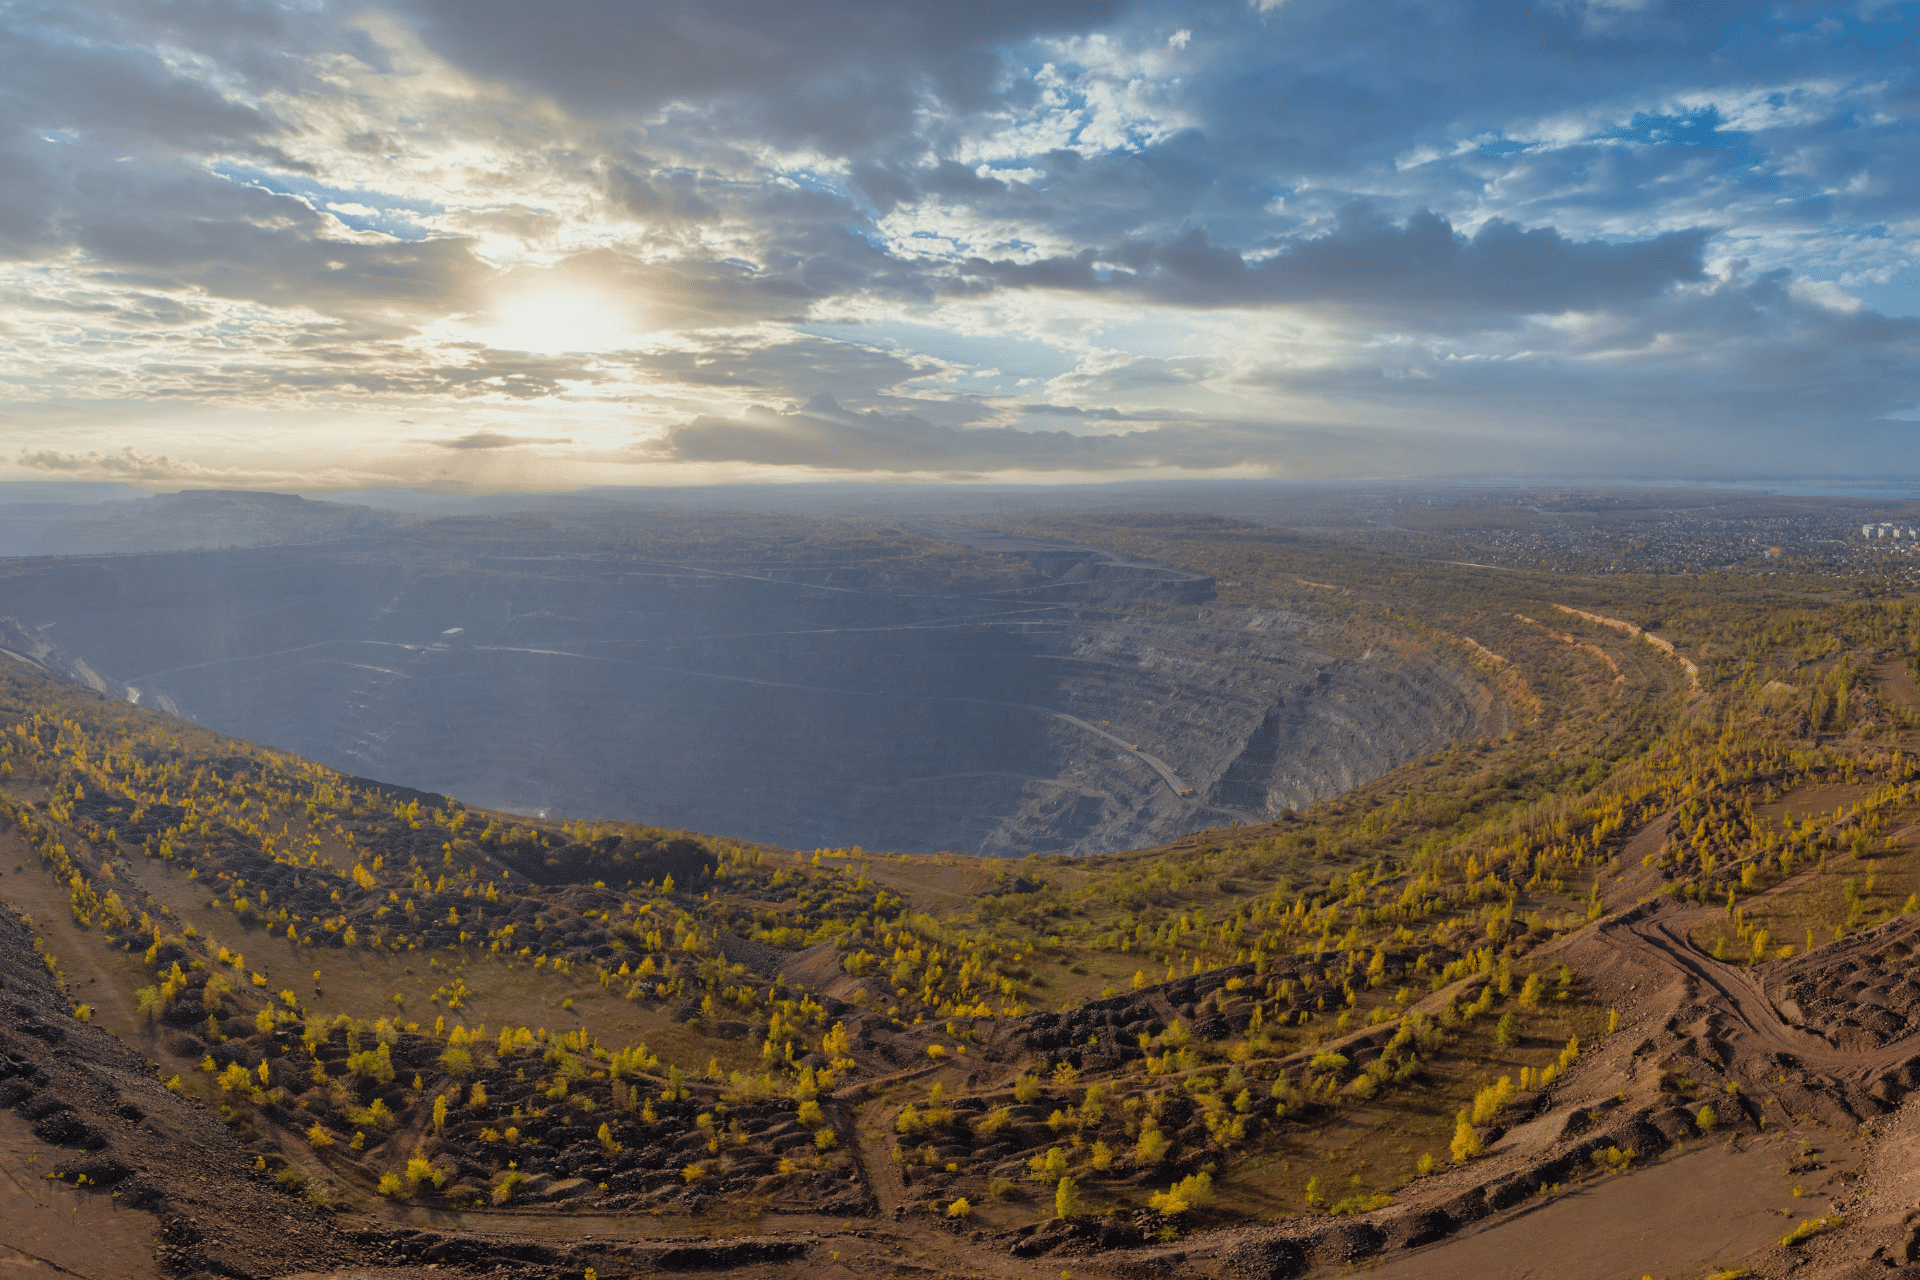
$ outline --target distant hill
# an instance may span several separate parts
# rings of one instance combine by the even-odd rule
[[[125,494],[80,495],[60,485],[42,493],[33,485],[0,486],[0,556],[80,555],[239,547],[318,541],[391,528],[417,519],[409,513],[305,499],[288,494],[217,490],[190,490],[148,496],[123,485],[76,486],[85,490],[127,490]]]

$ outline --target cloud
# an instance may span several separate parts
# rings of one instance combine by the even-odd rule
[[[813,145],[839,149],[897,137],[923,108],[966,111],[994,108],[1003,72],[999,47],[1046,33],[1084,31],[1120,20],[1128,6],[1115,0],[990,1],[965,5],[876,5],[858,0],[830,0],[799,6],[777,0],[710,0],[694,7],[671,0],[557,0],[531,7],[516,0],[411,0],[398,6],[431,49],[474,72],[549,96],[578,111],[639,119],[686,110],[698,112],[705,127],[745,132],[786,145]]]
[[[495,432],[475,431],[453,439],[423,441],[441,448],[453,450],[491,450],[526,446],[572,444],[572,438],[516,436]]]
[[[709,465],[720,463],[792,469],[812,474],[962,480],[1001,474],[1079,480],[1228,474],[1299,478],[1495,473],[1519,470],[1563,474],[1566,467],[1587,470],[1607,468],[1612,444],[1576,430],[1540,425],[1523,434],[1452,422],[1334,424],[1214,419],[1160,420],[1111,434],[1087,435],[1005,428],[944,428],[904,415],[852,414],[823,399],[791,413],[756,407],[733,419],[701,418],[677,426],[638,453],[650,460]],[[1679,453],[1672,460],[1694,465],[1698,455]]]
[[[1681,464],[1692,474],[1763,469],[1791,456],[1802,471],[1826,474],[1883,471],[1918,444],[1914,423],[1892,420],[1914,406],[1920,379],[1920,318],[1887,316],[1798,294],[1784,270],[1751,275],[1739,272],[1676,289],[1646,308],[1564,324],[1533,324],[1517,330],[1500,346],[1463,353],[1442,342],[1396,342],[1311,368],[1254,361],[1235,372],[1239,389],[1249,397],[1276,393],[1347,405],[1377,422],[1473,425],[1490,437],[1525,439],[1549,425],[1590,438],[1589,459],[1612,459],[1614,473],[1642,474]]]
[[[1569,241],[1550,228],[1529,229],[1492,219],[1470,238],[1455,231],[1445,218],[1425,210],[1396,225],[1366,206],[1349,206],[1333,231],[1287,243],[1276,252],[1250,260],[1244,252],[1210,244],[1203,230],[1194,229],[1169,242],[1137,244],[1026,263],[970,261],[967,276],[1013,287],[1128,293],[1183,307],[1325,304],[1333,307],[1393,312],[1402,322],[1425,328],[1454,328],[1464,313],[1476,320],[1604,309],[1638,303],[1703,274],[1701,259],[1707,233],[1695,228],[1627,244]]]
[[[357,0],[353,6],[102,1],[9,9],[0,44],[0,443],[41,472],[165,478],[240,477],[234,457],[272,457],[307,475],[362,466],[365,423],[417,415],[445,432],[393,466],[487,468],[646,456],[661,464],[884,474],[1085,473],[1437,465],[1550,457],[1601,467],[1657,422],[1674,457],[1761,459],[1792,473],[1903,448],[1915,403],[1920,114],[1910,6],[1380,0],[1379,4],[990,3],[972,6],[574,0]],[[630,329],[592,355],[495,350],[507,305],[544,295],[601,298]],[[325,427],[275,434],[275,415],[311,412]],[[256,412],[229,433],[204,425],[213,410]],[[119,433],[140,412],[165,430]]]
[[[114,479],[126,481],[168,481],[215,482],[239,486],[289,483],[309,478],[292,471],[210,467],[165,455],[142,455],[128,445],[116,453],[89,452],[84,454],[65,453],[55,450],[21,451],[14,464],[27,470],[94,479]]]
[[[755,406],[737,418],[702,417],[668,430],[660,441],[645,448],[648,455],[681,462],[732,462],[829,472],[958,475],[1013,471],[1042,472],[1107,472],[1157,468],[1200,470],[1231,468],[1248,462],[1261,447],[1251,435],[1231,428],[1203,431],[1151,427],[1115,435],[1080,435],[999,427],[961,428],[935,425],[913,415],[845,411],[831,397],[820,396],[795,413]]]

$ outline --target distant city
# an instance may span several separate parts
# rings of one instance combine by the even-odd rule
[[[1804,574],[1858,578],[1895,585],[1920,582],[1920,516],[1863,520],[1860,505],[1823,500],[1751,497],[1705,505],[1645,506],[1615,497],[1583,500],[1566,494],[1530,499],[1398,499],[1359,503],[1353,513],[1359,519],[1313,530],[1386,552],[1474,564],[1587,574],[1732,572],[1759,575]]]

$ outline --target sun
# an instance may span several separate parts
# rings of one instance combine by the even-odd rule
[[[500,323],[479,333],[490,345],[502,349],[544,354],[613,351],[632,344],[634,326],[628,312],[599,296],[582,291],[545,291],[513,299],[495,310]]]

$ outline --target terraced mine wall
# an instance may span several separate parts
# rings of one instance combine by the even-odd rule
[[[1089,548],[1004,539],[952,526],[891,535],[936,567],[949,552],[966,572],[905,575],[838,554],[796,559],[767,538],[766,554],[663,558],[619,529],[584,533],[545,521],[460,519],[314,545],[0,562],[0,647],[82,683],[343,769],[518,812],[585,814],[731,834],[792,846],[1000,854],[1109,852],[1308,805],[1489,726],[1497,710],[1475,679],[1436,655],[1380,649],[1339,658],[1300,616],[1214,605],[1210,579]]]

